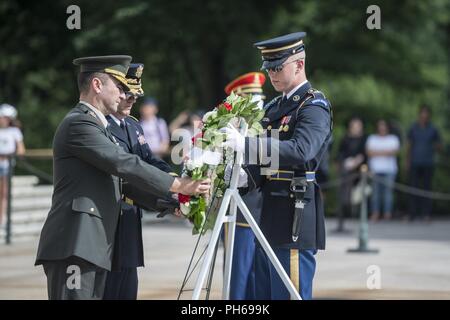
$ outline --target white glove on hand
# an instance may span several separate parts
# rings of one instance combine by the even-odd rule
[[[240,152],[244,152],[245,150],[245,137],[241,135],[237,129],[229,123],[226,128],[224,128],[220,129],[221,132],[226,133],[227,136],[225,142],[223,142],[222,147],[227,147],[232,149],[235,151]]]
[[[245,187],[249,186],[248,185],[248,176],[246,172],[241,168],[240,167],[238,182],[238,188]],[[231,164],[227,164],[227,165],[224,172],[224,178],[226,182],[229,182],[231,178],[233,166]]]

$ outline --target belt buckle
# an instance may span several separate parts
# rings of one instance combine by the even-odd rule
[[[130,205],[134,205],[134,201],[131,199],[127,197],[124,197],[124,199],[125,203],[126,203]]]

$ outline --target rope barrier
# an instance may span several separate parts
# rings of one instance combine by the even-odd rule
[[[394,189],[401,192],[407,193],[413,195],[431,199],[436,200],[450,201],[450,194],[439,192],[435,192],[413,187],[403,184],[397,182],[391,183],[382,178],[378,177],[372,173],[370,173],[369,176],[372,180],[378,182]]]
[[[436,200],[446,201],[450,201],[450,193],[437,192],[433,191],[426,190],[414,187],[404,184],[396,182],[392,183],[385,181],[385,179],[378,177],[372,173],[369,173],[369,178],[373,180],[383,184],[386,186],[390,186],[397,191],[413,195],[431,199]],[[345,176],[320,184],[320,189],[325,190],[339,187],[348,182],[354,181],[358,178],[361,178],[362,174],[358,172]]]
[[[335,187],[339,187],[345,183],[354,181],[361,176],[361,174],[357,172],[349,175],[343,176],[334,180],[330,181],[320,184],[320,188],[323,190],[330,189]]]

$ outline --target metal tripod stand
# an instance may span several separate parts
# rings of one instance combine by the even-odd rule
[[[224,195],[209,242],[193,292],[192,299],[199,300],[202,288],[208,275],[208,271],[214,266],[211,265],[215,259],[216,249],[223,223],[228,223],[229,225],[227,237],[224,276],[222,295],[222,299],[229,300],[230,284],[236,222],[237,206],[240,209],[244,217],[249,224],[260,244],[269,258],[290,294],[292,300],[300,300],[302,299],[270,246],[240,195],[238,189],[239,172],[243,162],[243,152],[237,152],[233,168],[230,184]],[[240,132],[244,137],[247,131],[247,124],[240,128]],[[228,209],[230,209],[227,216]]]

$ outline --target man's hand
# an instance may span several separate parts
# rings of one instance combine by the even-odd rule
[[[184,194],[187,195],[194,195],[205,194],[209,192],[211,185],[211,179],[199,180],[193,180],[187,177],[183,177],[181,178],[177,177],[174,181],[170,190],[171,192]]]
[[[229,123],[226,128],[224,128],[220,129],[221,132],[226,133],[226,139],[224,143],[223,141],[222,147],[228,147],[238,152],[245,152],[245,137],[241,135],[237,129]]]

